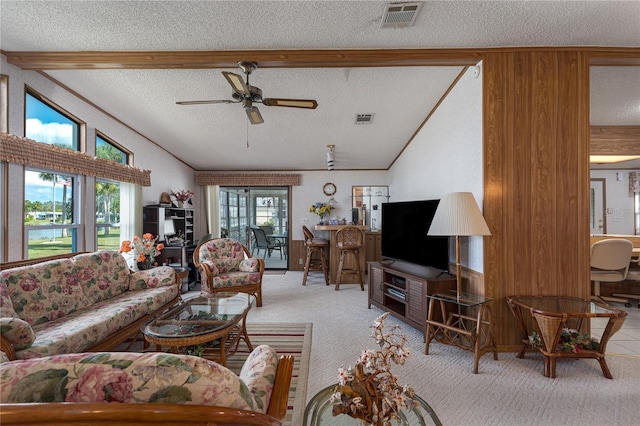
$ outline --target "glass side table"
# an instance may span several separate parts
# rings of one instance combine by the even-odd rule
[[[427,323],[425,333],[425,355],[429,353],[429,346],[432,340],[445,344],[453,345],[474,352],[474,373],[477,374],[480,357],[487,352],[493,352],[494,360],[498,360],[497,349],[493,335],[492,313],[490,307],[490,303],[494,299],[464,292],[459,294],[454,290],[444,293],[437,293],[426,296],[429,302]],[[463,312],[463,308],[474,308],[478,309],[476,317],[469,316],[467,312]],[[439,307],[442,320],[436,320],[435,309]],[[448,310],[452,305],[456,306],[454,310]]]
[[[336,385],[335,384],[327,387],[318,392],[309,402],[305,409],[303,426],[312,426],[329,425],[333,426],[352,425],[360,425],[360,420],[344,414],[333,416],[332,412],[333,406],[330,401],[331,396]],[[416,395],[413,399],[418,402],[419,406],[411,410],[403,409],[400,413],[400,425],[441,426],[443,425],[431,407],[421,398]],[[393,419],[392,424],[397,424]]]

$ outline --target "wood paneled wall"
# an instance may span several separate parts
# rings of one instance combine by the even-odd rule
[[[565,295],[589,298],[589,229],[588,225],[589,203],[589,60],[585,53],[573,51],[541,51],[489,53],[483,58],[484,174],[484,214],[493,235],[485,237],[484,254],[485,294],[496,299],[494,309],[497,342],[502,351],[516,349],[519,340],[515,322],[504,298],[509,295]]]

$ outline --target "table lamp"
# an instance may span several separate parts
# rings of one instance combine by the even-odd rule
[[[459,300],[461,289],[460,241],[460,236],[470,236],[491,235],[490,231],[475,200],[474,195],[470,192],[455,192],[446,195],[439,203],[427,234],[433,236],[455,236],[456,242],[456,262],[457,296]]]

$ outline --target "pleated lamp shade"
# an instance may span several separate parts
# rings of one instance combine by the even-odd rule
[[[472,193],[470,192],[454,192],[447,195],[441,199],[428,232],[428,235],[449,236],[468,236],[491,235],[490,231],[478,206]]]

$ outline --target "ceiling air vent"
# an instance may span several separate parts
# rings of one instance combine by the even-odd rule
[[[385,5],[385,10],[380,24],[380,28],[403,28],[411,26],[414,22],[417,15],[422,5],[421,1],[411,3],[393,3]]]
[[[375,114],[357,114],[355,123],[356,125],[365,124],[370,124],[372,123],[373,115]]]

